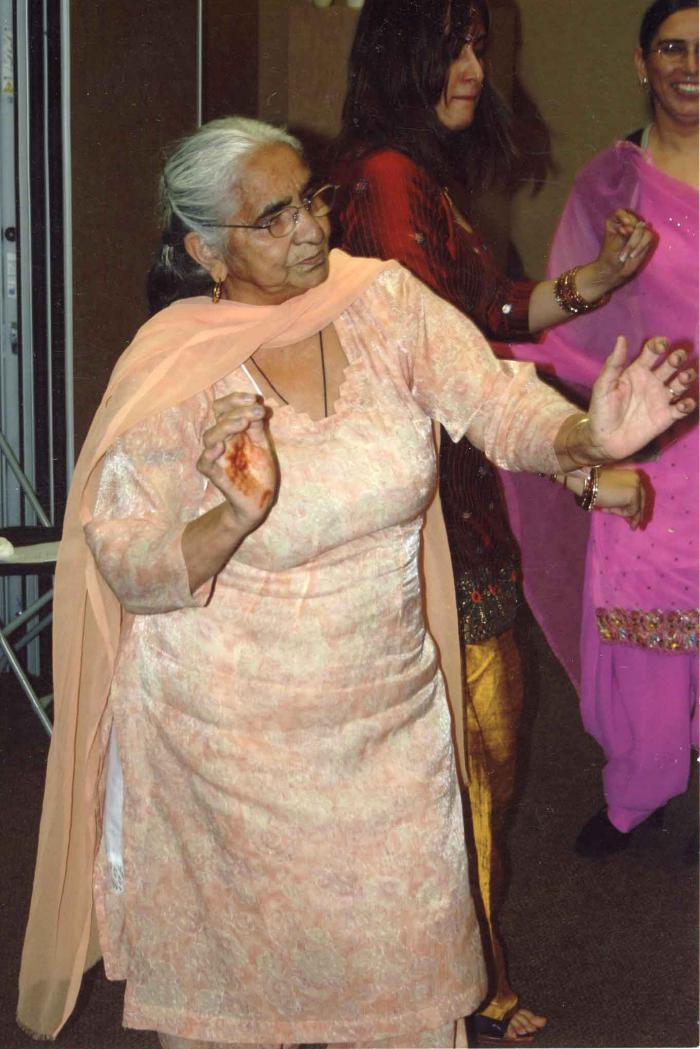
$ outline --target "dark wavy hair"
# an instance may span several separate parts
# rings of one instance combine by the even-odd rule
[[[679,11],[692,8],[698,9],[698,0],[655,0],[644,14],[640,27],[639,44],[643,54],[647,54],[659,27],[667,18]]]
[[[473,123],[465,131],[449,132],[440,122],[434,110],[443,92],[449,66],[458,56],[474,18],[480,15],[487,33],[491,23],[487,0],[364,0],[349,60],[347,92],[343,108],[342,127],[337,146],[337,156],[357,156],[378,148],[392,147],[406,154],[441,182],[456,179],[468,189],[483,189],[499,175],[507,176],[514,154],[507,107],[486,77]]]

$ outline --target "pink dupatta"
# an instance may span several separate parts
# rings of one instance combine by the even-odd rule
[[[530,604],[559,659],[577,687],[580,679],[579,643],[582,599],[598,608],[661,609],[669,611],[697,607],[698,451],[696,415],[686,423],[680,423],[658,440],[659,454],[640,465],[655,492],[652,522],[645,531],[632,532],[623,520],[609,515],[583,513],[560,489],[541,477],[502,474],[513,527],[521,543],[525,589]],[[579,174],[555,235],[549,266],[550,275],[556,275],[583,258],[595,257],[607,214],[616,207],[627,207],[645,219],[660,237],[656,250],[638,277],[614,293],[609,305],[552,330],[537,344],[511,346],[513,356],[534,361],[546,372],[586,394],[619,333],[627,337],[631,355],[637,353],[646,338],[662,334],[698,353],[698,194],[695,189],[655,169],[648,154],[628,141],[618,141],[592,160]],[[590,552],[584,581],[585,546]]]

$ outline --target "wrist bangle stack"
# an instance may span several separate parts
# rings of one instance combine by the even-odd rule
[[[561,274],[557,279],[554,286],[554,296],[560,308],[566,312],[574,315],[589,312],[606,304],[610,298],[610,293],[606,293],[596,300],[589,302],[582,298],[576,286],[576,275],[582,267],[576,266]]]
[[[577,504],[586,512],[592,512],[596,504],[599,488],[599,477],[600,471],[598,466],[594,466],[590,471],[585,481],[581,495],[576,497]]]

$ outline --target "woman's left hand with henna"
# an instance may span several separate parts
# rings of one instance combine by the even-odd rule
[[[687,393],[696,378],[695,368],[688,366],[688,352],[680,348],[669,353],[668,340],[660,337],[649,339],[636,359],[627,366],[627,342],[622,336],[617,339],[614,350],[607,359],[594,385],[588,414],[593,455],[600,460],[622,460],[629,457],[676,422],[691,413],[696,408],[696,400]]]

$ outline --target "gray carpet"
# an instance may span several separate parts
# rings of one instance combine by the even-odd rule
[[[550,1023],[535,1044],[543,1047],[698,1046],[698,955],[697,868],[684,862],[684,851],[697,822],[697,765],[688,792],[668,805],[664,828],[645,827],[636,832],[628,850],[602,861],[580,859],[571,851],[578,827],[600,806],[600,750],[581,730],[574,693],[530,620],[524,618],[522,631],[528,655],[528,708],[524,726],[521,782],[509,837],[511,877],[501,923],[509,951],[511,976],[525,1004],[547,1014]],[[0,795],[2,802],[0,996],[0,1049],[26,1049],[37,1045],[14,1026],[15,991],[22,932],[28,905],[47,742],[41,728],[7,673],[0,676]],[[122,985],[107,982],[99,965],[86,979],[78,1010],[54,1044],[61,1049],[158,1049],[154,1034],[121,1028]]]

